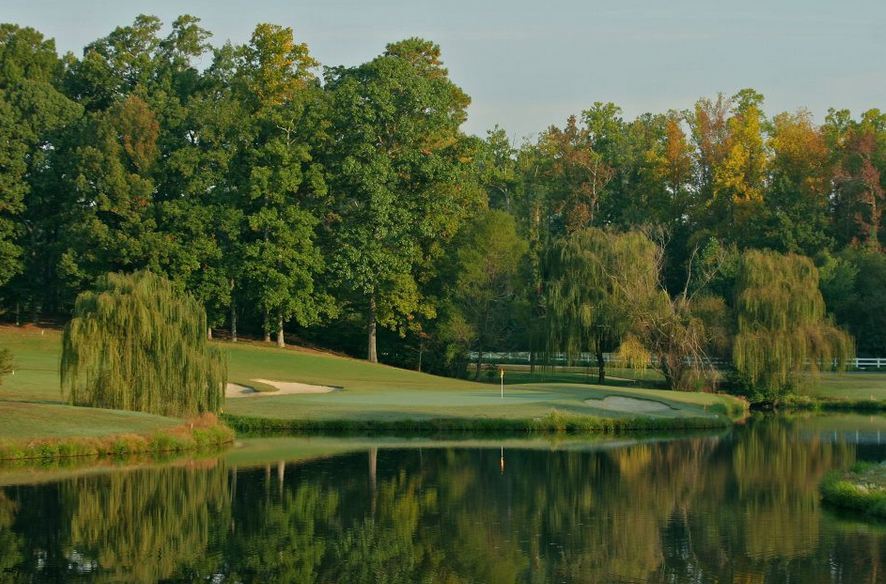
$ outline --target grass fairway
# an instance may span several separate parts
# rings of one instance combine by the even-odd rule
[[[877,400],[886,400],[886,372],[860,372],[832,373],[823,374],[817,384],[812,384],[808,390],[809,395],[820,398],[862,400],[868,399]]]
[[[0,440],[15,439],[94,437],[125,433],[143,433],[168,429],[182,422],[178,419],[133,412],[68,406],[64,403],[59,387],[60,332],[29,327],[21,328],[0,326],[0,347],[11,349],[14,359],[15,373],[4,377],[0,386]]]
[[[734,410],[738,400],[725,396],[623,387],[598,386],[572,383],[534,383],[506,386],[505,397],[500,399],[498,386],[430,375],[312,351],[276,348],[257,343],[223,344],[229,359],[230,380],[247,385],[255,379],[338,386],[344,390],[326,394],[270,395],[230,399],[225,404],[225,414],[280,420],[342,421],[347,422],[412,420],[417,421],[448,418],[491,420],[510,420],[538,418],[555,411],[568,416],[592,416],[604,419],[650,418],[662,421],[695,418],[716,418],[715,412]],[[101,435],[125,431],[138,432],[164,428],[177,422],[168,418],[64,405],[58,387],[60,332],[30,328],[0,327],[0,346],[13,350],[17,372],[5,378],[0,390],[0,438]],[[598,400],[611,396],[633,398],[619,402],[617,408]],[[648,412],[649,399],[656,403],[655,412]]]
[[[526,383],[506,386],[504,399],[500,397],[499,386],[441,377],[314,352],[279,349],[250,343],[227,346],[231,379],[244,384],[255,378],[342,387],[344,391],[322,394],[263,396],[226,400],[225,412],[232,415],[282,420],[365,422],[419,421],[446,418],[506,419],[511,420],[542,417],[554,410],[567,415],[582,415],[614,419],[635,418],[639,416],[661,419],[716,417],[712,410],[725,411],[737,401],[725,396],[623,387],[600,386],[572,383]],[[654,413],[639,413],[647,408],[631,409],[630,400],[618,410],[596,401],[611,396],[617,396],[659,402],[664,406]],[[531,379],[526,373],[521,380]]]

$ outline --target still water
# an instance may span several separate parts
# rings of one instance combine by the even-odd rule
[[[817,484],[826,472],[861,459],[886,460],[886,416],[768,416],[725,433],[655,439],[648,437],[599,440],[412,441],[316,438],[245,440],[243,446],[216,458],[83,471],[0,469],[0,538],[0,582],[326,582],[330,583],[421,582],[537,583],[556,582],[886,582],[886,525],[830,510],[819,503]]]

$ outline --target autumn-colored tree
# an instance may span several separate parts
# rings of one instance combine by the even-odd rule
[[[548,183],[551,206],[567,234],[594,224],[596,214],[606,186],[612,178],[613,171],[604,161],[600,153],[596,152],[591,145],[591,135],[588,126],[580,126],[575,116],[570,116],[563,130],[552,125],[543,135],[538,145],[541,156],[542,171]]]
[[[711,211],[720,223],[719,233],[728,241],[732,241],[744,246],[755,243],[756,220],[760,213],[764,199],[767,161],[762,130],[763,115],[760,109],[762,96],[751,90],[744,90],[733,98],[733,115],[728,120],[724,157],[714,169],[714,195]]]
[[[766,232],[763,239],[770,247],[783,251],[814,255],[829,244],[829,196],[832,174],[829,151],[822,132],[813,125],[811,115],[802,110],[794,114],[784,113],[774,117],[768,145],[772,155],[768,165],[768,184],[765,205]]]

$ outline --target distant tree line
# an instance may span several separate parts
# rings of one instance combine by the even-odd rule
[[[18,323],[48,316],[69,318],[78,293],[93,288],[106,273],[150,270],[192,295],[206,308],[209,329],[286,341],[284,336],[400,365],[463,376],[469,351],[530,350],[539,365],[550,351],[619,351],[627,360],[652,360],[674,387],[703,386],[705,357],[731,358],[750,386],[786,389],[801,362],[827,363],[852,353],[851,332],[859,354],[886,355],[886,257],[883,252],[886,169],[886,115],[875,109],[856,116],[833,108],[820,126],[804,110],[767,117],[762,95],[750,89],[697,102],[691,109],[624,119],[617,105],[602,102],[518,145],[498,126],[481,139],[461,132],[470,99],[448,76],[437,45],[417,37],[390,44],[380,56],[355,67],[322,67],[286,27],[260,23],[246,44],[209,45],[210,33],[191,15],[177,18],[166,35],[158,18],[143,16],[86,46],[81,57],[58,54],[53,42],[32,28],[0,24],[0,308]],[[777,336],[778,351],[752,351]],[[800,317],[786,321],[773,316],[780,309]],[[784,369],[770,361],[773,354],[783,356]]]

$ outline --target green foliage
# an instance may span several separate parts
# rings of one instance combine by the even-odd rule
[[[175,416],[218,411],[222,405],[227,374],[225,359],[218,349],[207,345],[206,337],[207,325],[205,311],[193,298],[175,289],[168,281],[149,272],[139,272],[131,275],[109,274],[99,279],[95,291],[82,293],[76,303],[73,318],[66,327],[62,341],[61,380],[62,390],[72,404],[137,411]]]
[[[860,356],[880,356],[886,353],[886,269],[886,254],[866,248],[849,248],[835,255],[824,254],[818,258],[819,270],[821,274],[821,289],[829,310],[839,322],[845,326],[857,341],[857,349]]]
[[[776,401],[798,388],[799,374],[832,369],[834,363],[842,369],[854,351],[851,337],[826,319],[824,302],[818,284],[818,272],[809,258],[790,254],[786,255],[751,250],[744,252],[736,283],[736,301],[737,333],[734,341],[733,360],[737,371],[755,399]]]
[[[847,472],[833,471],[826,476],[820,487],[822,498],[826,503],[881,518],[886,518],[886,463],[857,463]]]
[[[375,323],[402,331],[406,321],[415,315],[434,316],[437,309],[421,289],[431,273],[429,264],[443,253],[443,245],[454,236],[469,208],[479,206],[479,191],[472,186],[471,176],[461,163],[465,145],[458,130],[470,99],[448,79],[437,44],[415,38],[388,45],[386,52],[367,64],[352,68],[334,67],[327,72],[326,86],[330,92],[332,149],[329,157],[334,203],[333,232],[330,243],[334,278],[341,289],[352,294],[369,315],[369,360],[375,360]]]
[[[575,231],[558,242],[552,252],[549,264],[550,276],[547,292],[548,326],[548,351],[565,351],[573,361],[582,351],[592,351],[598,354],[599,382],[603,382],[604,366],[600,357],[603,351],[616,348],[624,334],[633,326],[638,308],[649,306],[658,294],[658,248],[645,236],[636,232],[621,234],[590,228]]]
[[[643,321],[633,335],[654,355],[670,354],[668,371],[697,350],[727,355],[732,329],[722,326],[722,313],[734,310],[731,295],[741,251],[762,248],[819,257],[822,290],[834,319],[856,336],[861,354],[884,354],[882,249],[886,184],[886,116],[877,108],[856,115],[833,109],[820,126],[803,110],[764,116],[763,96],[751,89],[699,100],[691,109],[626,118],[618,104],[599,102],[517,146],[504,128],[494,127],[483,140],[461,132],[470,99],[449,77],[439,45],[416,37],[389,44],[381,55],[356,66],[323,68],[289,27],[259,23],[247,43],[210,46],[210,34],[194,16],[180,15],[167,30],[155,16],[143,15],[86,45],[80,57],[58,55],[54,42],[32,28],[0,24],[0,271],[0,311],[17,321],[67,317],[77,296],[106,272],[148,269],[192,294],[206,309],[208,325],[251,334],[288,333],[355,354],[366,329],[373,361],[377,326],[389,363],[418,365],[422,360],[457,373],[470,343],[485,349],[528,348],[535,362],[552,346],[615,349],[628,320],[620,309],[602,309],[598,298],[581,301],[597,333],[585,339],[562,317],[570,292],[558,272],[562,238],[586,229],[656,233],[657,266],[626,263],[627,273],[611,287],[644,290],[653,271],[663,292],[636,304]],[[486,208],[508,214],[527,249],[525,261],[485,333],[475,315],[462,314],[473,276],[452,268],[456,235]],[[726,307],[701,306],[701,297],[724,297]],[[715,277],[698,277],[715,260]],[[595,287],[607,285],[597,273]]]
[[[485,348],[501,346],[508,331],[514,329],[517,310],[516,302],[519,285],[518,277],[528,245],[517,233],[514,218],[506,212],[493,210],[479,214],[466,224],[456,240],[456,251],[450,268],[452,284],[448,291],[449,303],[446,318],[448,322],[442,328],[444,341],[482,352]],[[470,326],[470,332],[464,330],[464,325]]]

